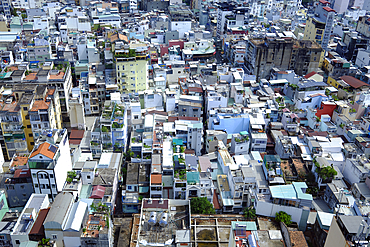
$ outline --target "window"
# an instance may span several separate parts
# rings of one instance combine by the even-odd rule
[[[49,177],[52,178],[54,177],[53,174],[49,174]]]
[[[31,125],[27,125],[27,128],[31,129]]]
[[[29,142],[31,143],[29,144],[33,146],[34,144],[34,142]]]
[[[20,240],[15,240],[15,243],[19,245],[20,244]]]
[[[34,178],[36,178],[36,173],[33,173],[32,176]]]
[[[52,237],[52,239],[57,239],[57,235],[53,234]]]
[[[23,107],[24,112],[25,111],[28,111],[28,108],[27,107]]]
[[[38,184],[35,184],[35,188],[38,188],[39,187]]]
[[[20,188],[23,189],[26,187],[23,185],[21,185]]]
[[[32,133],[31,134],[30,132],[29,137],[32,137]]]
[[[55,184],[52,184],[52,188],[55,188]]]
[[[131,190],[132,188],[132,186],[128,186],[128,189]]]
[[[87,179],[91,179],[91,176],[89,175],[87,175]]]
[[[28,195],[25,193],[23,193],[22,196],[25,197]]]

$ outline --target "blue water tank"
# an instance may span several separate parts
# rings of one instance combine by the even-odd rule
[[[48,137],[52,137],[52,133],[48,133],[47,136]]]

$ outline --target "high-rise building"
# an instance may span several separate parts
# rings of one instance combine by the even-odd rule
[[[335,12],[336,11],[329,7],[330,2],[324,0],[320,0],[317,6],[316,6],[314,14],[309,16],[307,20],[304,35],[304,40],[310,40],[315,41],[320,44],[323,49],[327,50],[328,45],[330,38],[331,32],[333,28],[333,23]]]

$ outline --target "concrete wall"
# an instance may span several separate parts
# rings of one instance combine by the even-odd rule
[[[345,238],[336,221],[335,217],[333,217],[331,225],[329,230],[328,235],[326,239],[324,247],[337,247],[341,246],[345,247],[349,247]]]
[[[292,222],[300,223],[301,219],[302,212],[303,210],[299,208],[284,206],[279,205],[270,203],[269,202],[257,201],[256,210],[256,214],[259,215],[270,217],[275,217],[276,213],[280,211],[283,211],[292,216]]]

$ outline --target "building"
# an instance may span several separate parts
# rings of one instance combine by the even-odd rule
[[[64,192],[57,195],[43,224],[46,238],[52,239],[55,243],[57,247],[64,246],[63,241],[64,243],[64,236],[63,231],[67,225],[68,228],[68,221],[73,221],[74,217],[69,218],[69,214],[73,206],[73,195],[69,193]],[[84,212],[80,212],[81,214],[77,217],[76,222],[80,216],[84,216]],[[80,245],[77,241],[76,246]]]
[[[34,224],[38,217],[40,209],[45,209],[49,207],[49,199],[47,195],[32,194],[20,215],[15,225],[11,234],[12,244],[15,247],[20,246],[22,242],[26,242],[30,240],[29,238],[29,234]]]
[[[331,3],[325,0],[321,0],[316,7],[314,14],[308,15],[308,19],[306,23],[304,35],[304,40],[311,40],[316,42],[321,45],[324,50],[327,50],[330,38],[334,20],[335,10],[329,7],[330,4]]]
[[[23,207],[27,202],[29,198],[34,192],[32,180],[31,175],[31,173],[29,169],[16,169],[14,173],[13,177],[7,178],[5,181],[5,186],[8,197],[8,203],[10,207]],[[15,157],[13,160],[17,161],[18,157]]]
[[[170,31],[175,31],[175,30],[179,32],[179,38],[183,40],[185,32],[187,32],[191,31],[192,26],[193,14],[191,10],[186,6],[182,6],[174,4],[175,5],[170,5],[168,9],[169,13],[170,21]]]
[[[47,137],[48,139],[35,145],[34,149],[31,153],[28,160],[28,165],[30,169],[35,193],[40,194],[49,194],[50,199],[54,199],[57,194],[62,190],[67,177],[67,172],[73,169],[70,156],[69,144],[66,130],[59,130],[51,133],[52,137]]]
[[[114,54],[116,62],[116,76],[119,88],[121,92],[131,93],[135,93],[146,90],[148,87],[147,82],[148,84],[147,56],[147,52],[148,48],[147,44],[138,42],[132,42],[128,45],[124,45],[123,42],[116,42],[115,47]]]

